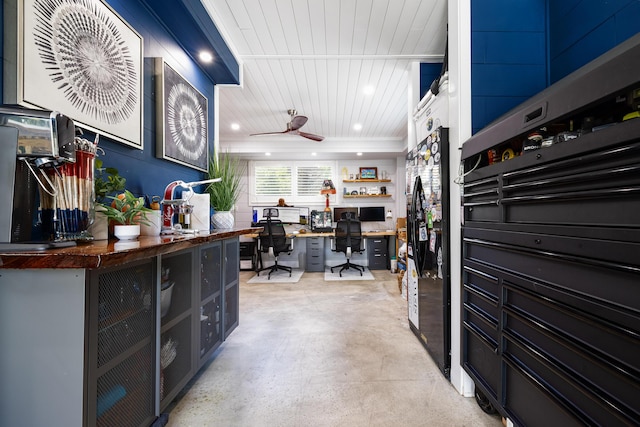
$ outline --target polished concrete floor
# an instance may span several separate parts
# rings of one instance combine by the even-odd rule
[[[240,325],[170,407],[169,426],[177,427],[198,426],[429,426],[502,426],[501,419],[482,412],[473,398],[461,397],[439,371],[408,326],[406,303],[399,295],[396,277],[387,271],[374,271],[375,281],[324,282],[322,273],[304,273],[299,283],[246,284],[253,272],[241,272],[240,303]]]

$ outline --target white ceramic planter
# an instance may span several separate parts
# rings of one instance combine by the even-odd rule
[[[234,227],[234,219],[233,214],[229,211],[221,211],[219,212],[215,212],[211,217],[211,223],[215,229],[230,229]]]
[[[146,217],[150,224],[140,224],[140,229],[141,235],[146,236],[159,236],[161,229],[161,210],[154,210],[154,211],[147,213]]]
[[[140,227],[139,223],[134,225],[114,225],[114,236],[120,240],[135,240],[140,234]]]

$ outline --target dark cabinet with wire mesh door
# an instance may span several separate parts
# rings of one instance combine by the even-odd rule
[[[202,247],[199,251],[199,313],[198,321],[199,331],[198,335],[200,339],[198,356],[199,366],[205,363],[211,354],[221,343],[223,339],[222,314],[222,296],[221,292],[223,275],[223,246],[221,242]]]
[[[87,294],[88,314],[87,397],[85,425],[101,426],[149,426],[155,418],[155,379],[156,365],[155,350],[156,342],[155,337],[156,259],[152,258],[118,267],[91,271],[88,277],[89,283]]]
[[[160,275],[160,316],[161,320],[160,339],[160,373],[159,394],[161,405],[161,409],[165,408],[184,386],[195,372],[193,356],[193,306],[194,254],[192,249],[161,256]]]
[[[223,312],[224,322],[224,334],[223,339],[226,339],[239,324],[239,268],[240,262],[239,253],[240,247],[238,238],[233,239],[227,239],[222,242],[224,249],[224,262],[222,271],[224,287],[224,308]]]

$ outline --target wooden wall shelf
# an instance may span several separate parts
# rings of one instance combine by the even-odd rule
[[[343,179],[344,184],[345,183],[390,183],[392,179],[352,179],[354,180],[348,179]]]
[[[369,195],[359,195],[343,194],[343,198],[370,198],[391,197],[391,195],[389,194]]]

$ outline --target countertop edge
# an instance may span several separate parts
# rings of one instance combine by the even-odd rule
[[[97,241],[72,247],[28,252],[6,252],[0,253],[0,269],[94,269],[104,267],[108,267],[179,251],[215,241],[222,240],[247,234],[257,233],[261,231],[261,227],[242,228],[214,231],[205,234],[189,235],[141,236],[135,241],[129,242],[122,242],[117,240]]]

